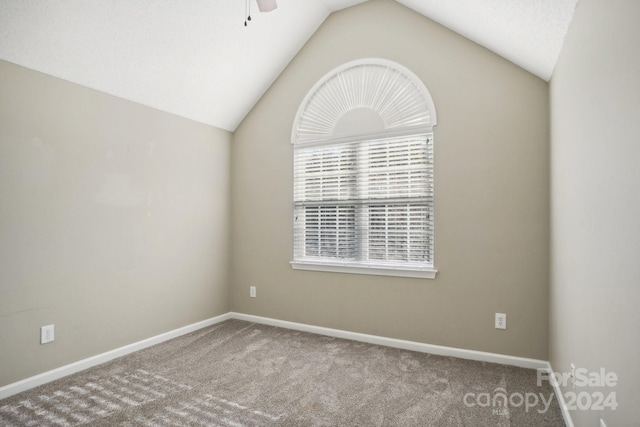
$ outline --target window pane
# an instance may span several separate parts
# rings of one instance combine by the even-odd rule
[[[355,227],[356,207],[352,205],[326,206],[321,205],[319,206],[305,206],[297,209],[296,226],[301,228],[303,235],[303,242],[299,243],[296,252],[298,256],[307,257],[328,258],[354,260],[356,248],[356,236]]]
[[[427,197],[432,189],[431,168],[431,160],[429,154],[429,140],[427,136],[419,136],[402,139],[397,138],[374,141],[363,146],[362,151],[362,157],[363,181],[367,186],[360,189],[364,198]]]
[[[356,154],[352,145],[340,145],[296,150],[295,159],[295,173],[296,179],[294,189],[294,197],[296,201],[307,201],[346,200],[354,197],[356,189]]]
[[[393,263],[397,262],[418,263],[431,262],[431,232],[432,228],[431,213],[429,207],[423,204],[377,204],[368,206],[369,231],[368,236],[368,260],[376,260]]]

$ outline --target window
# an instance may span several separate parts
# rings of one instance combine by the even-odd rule
[[[433,143],[432,127],[435,123],[435,111],[428,92],[415,76],[397,64],[379,60],[364,60],[347,64],[335,70],[319,82],[302,103],[294,127],[292,139],[294,150],[294,246],[293,268],[359,273],[435,278],[434,260]]]

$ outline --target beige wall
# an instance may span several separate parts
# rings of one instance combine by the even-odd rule
[[[640,334],[640,183],[640,28],[640,2],[628,0],[594,0],[579,2],[551,83],[552,141],[552,246],[550,357],[554,370],[568,372],[571,363],[595,372],[602,368],[619,375],[618,387],[600,391],[616,393],[619,406],[615,412],[581,411],[572,414],[576,426],[597,426],[601,416],[610,427],[638,425]],[[575,391],[591,393],[594,389],[584,388]]]
[[[232,148],[232,307],[234,311],[298,322],[415,341],[547,360],[549,245],[548,84],[465,39],[392,1],[374,0],[331,15],[290,64],[236,131]],[[435,280],[299,271],[290,269],[292,232],[292,153],[290,138],[294,116],[303,97],[324,74],[345,62],[364,57],[379,57],[393,60],[409,68],[425,83],[434,99],[439,120],[435,132],[436,216],[436,266],[440,272]],[[508,313],[508,329],[504,331],[494,329],[494,312]],[[257,286],[257,298],[248,298],[250,285]]]
[[[4,62],[0,62],[0,386],[100,353],[229,311],[227,291],[230,134],[216,129],[53,78]],[[55,323],[55,343],[39,345],[39,327]]]

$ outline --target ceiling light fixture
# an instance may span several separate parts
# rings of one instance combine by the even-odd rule
[[[277,6],[276,0],[257,0],[258,7],[261,13],[262,12],[269,12],[274,10],[278,7]]]
[[[276,0],[256,0],[258,5],[259,11],[262,12],[270,12],[276,9],[277,5]],[[245,19],[244,26],[246,27],[251,20],[251,0],[246,0],[245,7]]]

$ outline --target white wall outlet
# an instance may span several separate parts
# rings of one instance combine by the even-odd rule
[[[41,329],[41,344],[44,344],[49,343],[54,341],[54,325],[52,324],[53,325],[42,326]]]
[[[504,313],[495,313],[495,328],[498,329],[506,329],[506,314]]]
[[[256,288],[255,286],[251,286],[250,289],[250,297],[255,298],[256,296]]]

